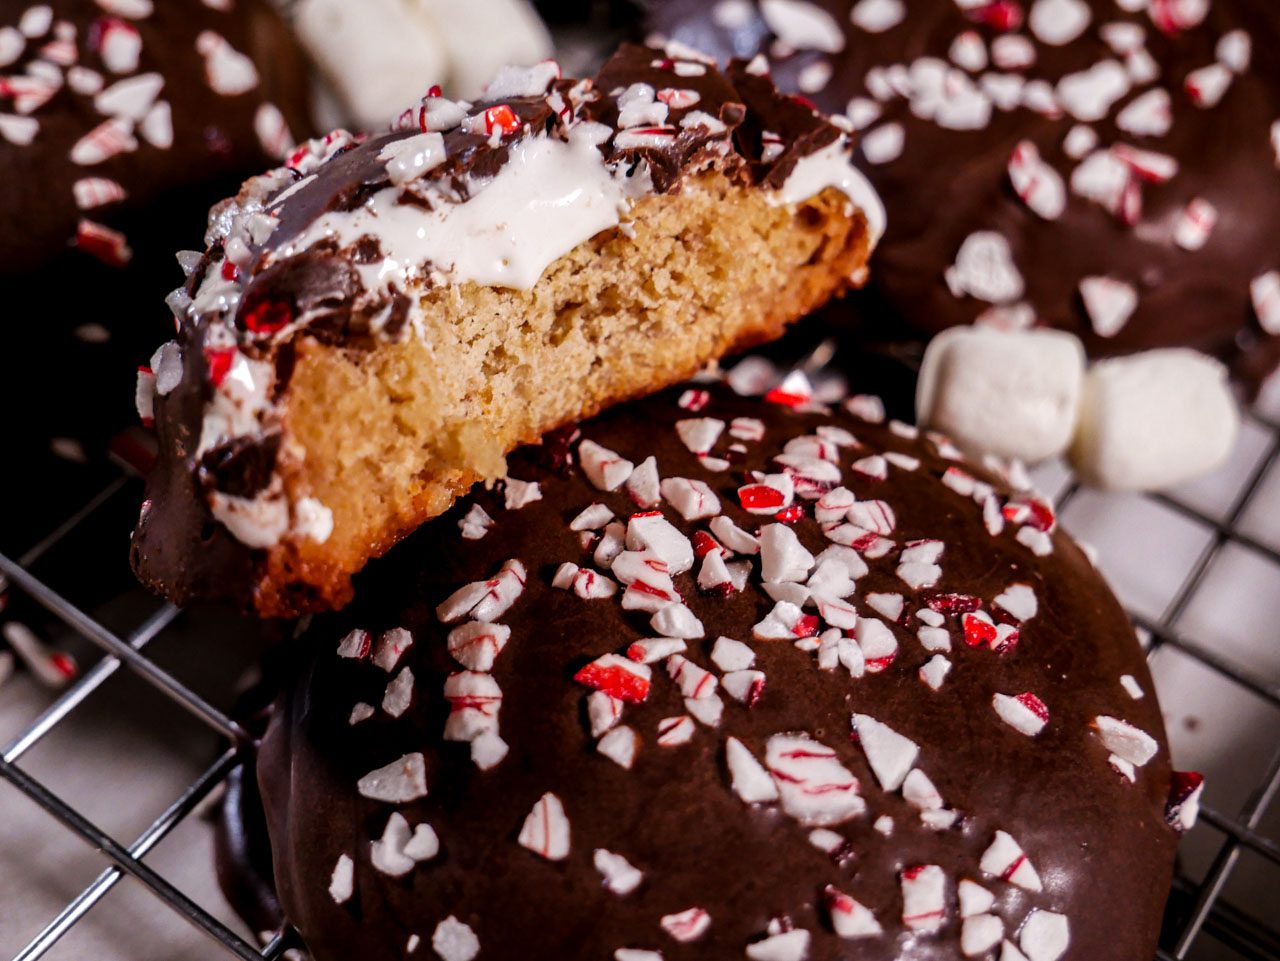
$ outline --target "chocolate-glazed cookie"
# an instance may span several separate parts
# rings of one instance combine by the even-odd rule
[[[296,645],[296,677],[278,703],[257,764],[281,905],[317,960],[399,958],[430,943],[441,958],[772,959],[1021,957],[1144,961],[1152,955],[1178,831],[1192,814],[1170,770],[1158,706],[1133,630],[1103,581],[1042,500],[962,460],[946,440],[885,419],[875,399],[857,396],[839,411],[816,408],[794,377],[761,402],[703,385],[623,405],[512,460],[511,478],[426,526],[357,577],[357,599],[346,611],[314,620]]]
[[[1264,53],[1280,41],[1280,8],[1261,0],[1156,0],[1118,5],[1110,0],[1050,0],[982,2],[871,0],[674,2],[651,0],[649,24],[656,31],[718,54],[745,56],[764,50],[780,87],[805,93],[826,109],[846,111],[864,131],[858,158],[886,202],[890,225],[873,261],[871,286],[835,311],[876,326],[896,324],[926,334],[983,318],[1002,325],[1046,324],[1079,334],[1093,357],[1166,346],[1190,346],[1223,358],[1251,390],[1280,362],[1280,185],[1275,124],[1280,115],[1280,66]]]

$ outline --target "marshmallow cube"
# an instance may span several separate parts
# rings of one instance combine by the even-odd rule
[[[417,103],[431,84],[444,82],[448,75],[448,59],[442,40],[421,17],[415,15],[402,0],[363,0],[359,4],[342,0],[302,0],[291,8],[294,27],[306,51],[332,85],[358,125],[366,129],[382,129],[405,108]]]
[[[1238,409],[1229,386],[1227,370],[1220,362],[1191,349],[1171,348],[1097,362],[1086,375],[1078,430],[1069,457],[1083,482],[1123,492],[1168,488],[1213,470],[1224,461],[1232,449],[1239,427]]]
[[[299,0],[289,9],[296,31],[307,52],[330,83],[355,122],[363,129],[382,129],[408,107],[416,105],[431,85],[441,84],[447,98],[476,98],[503,65],[529,66],[552,54],[551,37],[528,0],[359,0]]]
[[[1036,462],[1065,452],[1074,434],[1085,368],[1084,348],[1074,335],[1049,329],[1006,331],[979,326],[950,328],[933,339],[925,353],[917,389],[917,414],[921,424],[944,432],[968,452]]]

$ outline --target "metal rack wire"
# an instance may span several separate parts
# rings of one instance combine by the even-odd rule
[[[15,560],[0,553],[0,584],[38,604],[72,630],[101,648],[105,655],[0,751],[0,777],[34,801],[56,822],[99,852],[106,863],[100,874],[13,957],[18,961],[40,959],[126,876],[141,884],[159,901],[207,936],[215,954],[247,959],[279,959],[290,946],[288,935],[278,935],[259,947],[225,925],[146,862],[149,853],[221,786],[237,763],[237,747],[227,748],[128,844],[119,842],[21,766],[24,754],[72,716],[78,707],[124,667],[187,711],[203,725],[235,746],[247,740],[240,725],[148,657],[148,645],[173,625],[178,612],[170,605],[159,606],[121,637],[61,595],[30,570],[43,554],[85,522],[130,481],[124,474],[45,539]],[[1203,880],[1180,875],[1172,892],[1158,961],[1186,961],[1204,956],[1199,947],[1208,939],[1226,947],[1232,957],[1270,961],[1280,958],[1280,930],[1276,917],[1250,918],[1222,897],[1243,852],[1259,855],[1280,883],[1280,841],[1259,829],[1264,815],[1280,791],[1280,739],[1276,739],[1274,755],[1262,766],[1247,802],[1236,811],[1204,807],[1196,832],[1212,832],[1218,840],[1217,854]],[[1134,614],[1134,623],[1149,636],[1150,653],[1172,648],[1280,710],[1280,682],[1243,669],[1215,651],[1214,639],[1185,632],[1180,620],[1226,546],[1233,544],[1253,552],[1280,571],[1280,553],[1239,529],[1240,521],[1272,468],[1280,470],[1280,422],[1256,421],[1270,433],[1268,445],[1221,520],[1168,494],[1152,495],[1158,504],[1212,531],[1212,537],[1159,617]],[[1080,493],[1079,484],[1069,480],[1057,498],[1061,511]]]

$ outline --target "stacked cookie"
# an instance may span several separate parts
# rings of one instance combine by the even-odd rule
[[[857,125],[777,90],[763,60],[715,61],[676,43],[622,48],[593,79],[566,79],[553,61],[502,71],[474,104],[431,91],[385,134],[312,140],[217,210],[206,249],[173,299],[179,332],[138,380],[139,409],[156,423],[160,450],[132,548],[139,575],[178,601],[220,597],[267,616],[318,613],[299,625],[251,781],[235,793],[223,846],[228,889],[255,923],[294,925],[314,958],[757,959],[1002,957],[1146,959],[1153,953],[1177,836],[1194,822],[1200,777],[1173,771],[1143,654],[1117,601],[1017,465],[971,463],[949,438],[889,417],[877,397],[816,392],[798,371],[755,397],[724,384],[713,363],[730,351],[779,336],[786,325],[867,278],[867,259],[886,227],[879,197],[853,163]]]
[[[1032,459],[1068,451],[1087,480],[1122,488],[1164,488],[1216,466],[1230,449],[1236,426],[1227,374],[1251,397],[1280,362],[1280,280],[1276,246],[1280,72],[1265,54],[1280,38],[1276,6],[1256,0],[1031,0],[1025,2],[858,0],[728,0],[695,4],[653,0],[648,28],[722,54],[764,56],[780,85],[850,117],[863,133],[857,159],[885,200],[891,224],[874,260],[872,283],[836,317],[898,338],[905,329],[928,335],[959,326],[930,349],[920,399],[919,417],[954,434],[966,447]],[[1064,331],[1069,338],[1026,334],[1045,329]],[[1086,368],[1083,358],[1119,358]]]

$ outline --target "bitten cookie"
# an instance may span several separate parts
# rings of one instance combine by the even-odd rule
[[[178,602],[221,595],[273,616],[340,605],[350,597],[349,576],[478,481],[501,477],[508,450],[617,401],[678,382],[729,350],[776,337],[788,323],[862,278],[869,249],[884,227],[878,199],[848,159],[853,145],[846,132],[738,62],[722,73],[698,55],[633,46],[623,48],[593,81],[561,79],[555,62],[501,73],[477,106],[430,95],[392,132],[362,142],[341,132],[302,147],[285,167],[256,179],[212,215],[209,244],[180,299],[178,340],[162,348],[139,384],[140,409],[155,416],[161,451],[132,547],[139,576]]]
[[[1156,347],[1189,346],[1224,360],[1247,387],[1254,390],[1280,361],[1280,65],[1264,53],[1280,43],[1280,8],[1266,0],[999,0],[993,3],[946,0],[726,0],[692,3],[650,0],[652,29],[720,55],[765,54],[780,88],[806,94],[827,110],[844,112],[862,131],[857,160],[885,199],[891,225],[873,263],[871,288],[849,303],[864,322],[895,324],[925,334],[972,321],[1013,327],[1045,324],[1080,335],[1090,356],[1125,354]]]
[[[834,411],[808,404],[803,381],[792,378],[763,402],[702,384],[622,406],[511,460],[511,476],[423,528],[357,577],[357,600],[343,612],[315,620],[301,639],[257,763],[280,903],[318,961],[415,957],[555,959],[958,959],[1146,961],[1153,953],[1177,835],[1194,817],[1198,776],[1171,772],[1158,705],[1133,630],[1112,593],[1042,500],[963,460],[944,438],[884,419],[876,399],[860,395]]]

